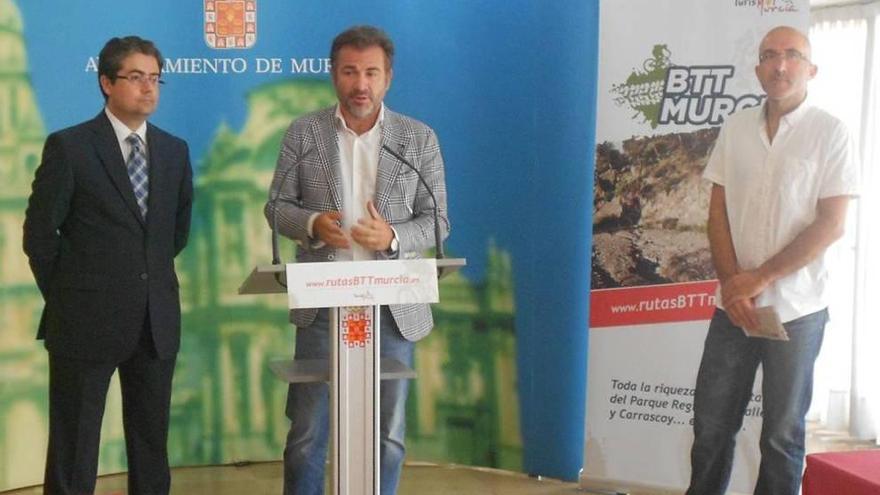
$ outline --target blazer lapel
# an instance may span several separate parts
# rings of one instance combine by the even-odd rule
[[[120,194],[123,201],[141,225],[145,226],[144,220],[136,201],[133,189],[117,139],[109,120],[102,111],[93,121],[95,134],[95,147],[99,157],[109,177]]]
[[[376,208],[381,213],[390,199],[392,187],[403,167],[408,168],[395,157],[386,151],[383,147],[387,146],[404,157],[410,140],[404,132],[396,114],[386,108],[384,124],[382,129],[376,180]]]
[[[147,132],[148,159],[149,193],[147,201],[148,209],[147,220],[148,225],[150,218],[157,218],[150,213],[157,212],[162,205],[159,196],[162,191],[170,191],[174,188],[168,188],[163,186],[166,169],[161,164],[172,163],[164,160],[164,153],[166,149],[160,135],[152,129],[152,125],[148,123]]]
[[[313,126],[313,131],[322,168],[329,182],[330,192],[336,211],[342,211],[342,187],[341,180],[339,176],[339,153],[335,123],[335,107],[331,107],[327,112],[319,118]]]

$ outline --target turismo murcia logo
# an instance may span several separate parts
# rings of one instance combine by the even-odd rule
[[[733,0],[735,8],[736,7],[758,8],[762,13],[785,12],[797,12],[798,10],[794,3],[794,0]]]
[[[257,0],[204,0],[204,33],[206,42],[209,47],[217,49],[244,49],[253,46],[256,40],[257,30]]]

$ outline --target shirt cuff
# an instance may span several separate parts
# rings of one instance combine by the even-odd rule
[[[389,249],[386,250],[385,255],[389,258],[397,258],[399,255],[399,246],[398,235],[396,231],[393,226],[390,226],[391,230],[392,230],[393,236]]]
[[[318,217],[322,212],[316,212],[312,213],[307,222],[307,235],[311,242],[309,247],[313,249],[318,249],[324,246],[326,244],[322,241],[321,241],[314,237],[313,230],[314,223]]]

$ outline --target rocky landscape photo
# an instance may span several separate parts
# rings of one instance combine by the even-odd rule
[[[592,262],[592,289],[599,289],[708,280],[715,277],[706,235],[710,185],[701,175],[718,133],[717,127],[693,132],[631,138],[620,143],[602,142],[597,145],[594,199]]]

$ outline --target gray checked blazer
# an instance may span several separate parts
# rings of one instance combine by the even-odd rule
[[[335,106],[300,117],[290,125],[283,139],[275,172],[264,213],[271,226],[273,216],[277,214],[278,232],[299,244],[296,257],[298,262],[327,262],[336,260],[336,249],[316,242],[308,237],[307,226],[310,216],[315,212],[342,211],[342,185],[339,173],[339,156],[335,118]],[[409,259],[420,258],[423,251],[434,246],[433,201],[415,173],[380,146],[375,203],[380,214],[394,227],[398,237],[400,258]],[[438,203],[438,216],[443,237],[447,237],[450,229],[447,208],[444,166],[438,141],[433,130],[421,122],[391,111],[386,106],[380,143],[398,152],[420,171],[432,188]],[[429,304],[390,305],[391,312],[403,336],[410,341],[416,341],[426,336],[434,326]],[[315,318],[317,309],[293,310],[293,323],[299,327],[309,326]],[[377,251],[375,259],[386,259],[386,254]]]

